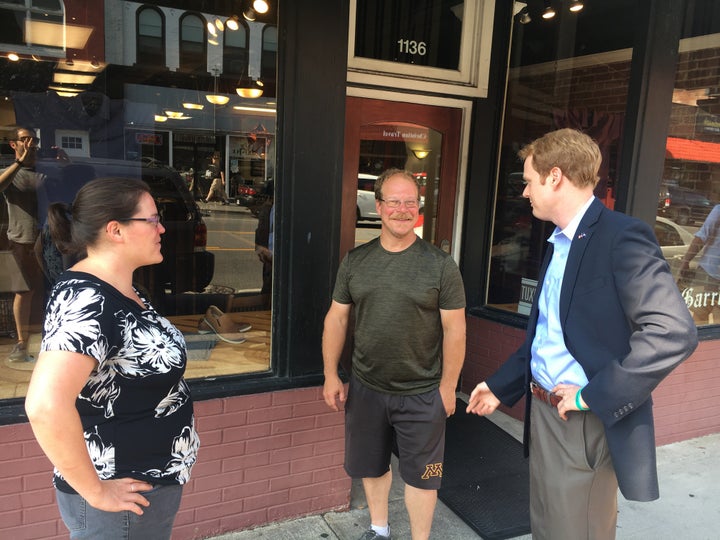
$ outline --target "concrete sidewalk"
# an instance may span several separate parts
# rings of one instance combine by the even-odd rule
[[[628,502],[619,494],[619,511],[617,535],[618,540],[668,540],[672,539],[707,540],[720,538],[720,433],[657,448],[661,499],[648,503]],[[369,526],[369,518],[361,486],[353,483],[351,506],[348,512],[334,512],[277,523],[254,529],[216,536],[212,540],[306,540],[315,539],[338,540],[357,540]],[[431,540],[449,539],[460,540],[481,538],[439,500],[434,518]],[[403,500],[403,487],[393,460],[394,480],[390,496],[390,518],[392,537],[397,540],[410,539],[409,524]],[[517,438],[521,437],[522,423],[499,412],[489,418]],[[519,540],[531,539],[530,535],[515,537]]]

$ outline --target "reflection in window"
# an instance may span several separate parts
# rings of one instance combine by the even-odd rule
[[[547,239],[555,225],[533,219],[528,201],[523,198],[522,165],[516,152],[525,144],[549,131],[569,127],[586,132],[599,143],[603,159],[595,195],[613,209],[618,179],[619,156],[627,97],[635,15],[638,5],[637,1],[617,0],[586,2],[583,10],[575,13],[559,8],[555,19],[545,20],[540,16],[545,6],[541,0],[527,1],[530,22],[520,23],[520,12],[514,19],[504,120],[492,236],[487,304],[498,309],[524,313],[538,274]],[[612,20],[613,32],[609,34],[603,30]]]
[[[248,68],[248,56],[247,33],[246,26],[241,22],[237,30],[231,30],[227,28],[224,34],[223,71],[224,75],[233,75],[239,78],[247,74]]]
[[[263,40],[261,66],[261,78],[263,81],[268,80],[274,80],[277,61],[277,50],[278,44],[277,27],[268,25],[263,30]]]
[[[69,27],[64,27],[63,23],[65,12],[61,0],[5,0],[0,7],[0,35],[3,43],[17,45],[25,45],[30,49],[36,49],[38,45],[50,48],[60,49],[64,32]]]
[[[190,14],[184,16],[181,21],[180,32],[180,70],[187,72],[198,72],[207,71],[206,66],[205,27],[202,19],[196,15]]]
[[[242,99],[228,85],[233,78],[223,77],[219,91],[231,99],[225,106],[212,106],[205,97],[214,87],[215,80],[206,70],[206,32],[201,18],[171,1],[164,10],[128,3],[121,8],[136,10],[122,19],[121,34],[137,45],[137,61],[131,47],[124,47],[115,34],[106,36],[101,23],[116,14],[118,3],[106,3],[104,16],[81,12],[73,22],[77,27],[92,29],[93,38],[78,50],[73,63],[57,62],[57,53],[22,57],[0,81],[0,93],[9,97],[0,103],[4,124],[34,127],[40,136],[40,154],[35,168],[46,177],[37,192],[37,218],[42,228],[51,201],[71,202],[82,185],[98,177],[139,177],[149,184],[165,228],[162,238],[163,263],[136,271],[134,285],[151,299],[153,306],[185,333],[189,359],[186,375],[190,380],[266,372],[270,369],[272,255],[274,248],[273,220],[276,147],[276,118],[275,67],[263,66],[268,78],[262,98]],[[0,380],[0,399],[23,397],[34,363],[24,361],[10,365],[5,360],[14,344],[13,292],[0,289]],[[244,47],[245,62],[255,74],[261,71],[261,51],[250,52],[247,43],[262,43],[264,23],[249,23],[229,43]],[[31,314],[29,353],[37,356],[46,290],[40,290]],[[165,29],[179,30],[179,47],[170,45],[179,56],[181,69],[176,72],[166,69]],[[7,207],[4,199],[0,205],[0,250],[7,249]],[[9,166],[15,158],[11,147],[5,142],[0,143],[0,169]],[[0,141],[12,139],[12,128],[0,128]],[[13,11],[24,28],[25,9]],[[51,82],[60,73],[68,76],[65,83]],[[212,51],[223,67],[223,50]],[[58,261],[43,258],[46,269]],[[216,191],[214,197],[208,197],[215,180]],[[231,13],[216,14],[224,21]]]
[[[659,189],[657,222],[676,232],[676,237],[656,233],[663,252],[670,266],[697,325],[720,324],[720,213],[720,140],[720,65],[717,60],[720,55],[720,4],[711,0],[704,0],[692,3],[687,13],[679,53],[666,146],[664,170]]]
[[[165,65],[163,20],[159,11],[153,8],[145,7],[138,12],[137,51],[137,62],[149,65],[161,66]]]
[[[438,181],[440,177],[441,163],[442,133],[426,126],[406,123],[375,123],[361,126],[358,174],[355,246],[368,242],[380,234],[380,217],[376,210],[374,186],[376,178],[384,171],[390,168],[404,169],[413,174],[420,186],[420,214],[415,227],[416,234],[430,242],[435,240],[435,223],[437,211]]]

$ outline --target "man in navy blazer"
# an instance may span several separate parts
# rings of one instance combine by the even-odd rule
[[[659,498],[651,391],[697,347],[697,329],[649,226],[638,219],[609,210],[593,194],[601,159],[599,148],[591,138],[573,129],[562,129],[538,138],[518,153],[524,161],[524,196],[530,200],[534,217],[556,224],[541,269],[524,344],[489,378],[474,388],[466,411],[482,415],[492,413],[501,403],[510,406],[526,396],[525,442],[530,458],[530,508],[533,539],[615,539],[618,485],[626,500],[648,501]]]

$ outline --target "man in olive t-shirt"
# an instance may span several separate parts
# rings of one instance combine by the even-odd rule
[[[455,390],[465,354],[465,293],[459,269],[450,256],[415,235],[414,228],[419,212],[419,185],[409,172],[391,168],[377,179],[375,188],[377,209],[382,221],[380,237],[347,253],[339,268],[331,306],[325,319],[323,339],[323,353],[325,370],[324,399],[333,410],[339,410],[339,403],[345,405],[345,470],[351,477],[362,478],[371,518],[371,528],[362,536],[363,540],[390,538],[388,519],[388,496],[392,480],[389,466],[393,440],[397,443],[401,475],[406,485],[405,497],[413,540],[423,540],[429,537],[442,472],[446,418],[455,412]],[[355,317],[352,373],[348,395],[338,375],[338,367],[353,307]]]

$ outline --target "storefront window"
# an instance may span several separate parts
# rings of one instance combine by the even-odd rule
[[[720,4],[711,0],[691,2],[683,26],[683,38],[680,43],[679,53],[665,155],[664,169],[658,192],[658,210],[655,233],[697,325],[720,324],[720,205],[720,93]]]
[[[635,30],[633,24],[639,8],[637,1],[611,0],[600,2],[585,2],[582,11],[571,11],[571,1],[553,2],[555,15],[551,18],[542,18],[547,6],[542,0],[515,1],[512,43],[507,78],[507,91],[495,201],[487,296],[487,305],[497,309],[524,314],[528,313],[547,240],[554,225],[533,219],[528,201],[523,198],[522,165],[516,152],[525,144],[549,131],[566,127],[580,129],[593,137],[601,148],[603,160],[595,195],[613,209],[618,181],[618,171]],[[611,24],[614,32],[605,31]]]
[[[56,2],[28,2],[1,10],[13,16],[0,22],[18,37],[1,45],[0,77],[0,169],[9,166],[16,158],[9,144],[18,125],[35,129],[40,141],[36,170],[45,176],[37,191],[37,217],[41,229],[45,224],[48,205],[55,201],[71,202],[80,187],[94,178],[125,176],[139,177],[149,183],[166,230],[162,238],[163,264],[136,271],[135,286],[151,298],[153,305],[185,333],[188,349],[187,379],[207,379],[249,373],[267,373],[270,367],[273,224],[272,217],[276,163],[276,69],[267,62],[276,57],[276,44],[270,52],[251,49],[273,41],[265,38],[277,22],[266,17],[237,26],[238,13],[190,13],[170,2],[151,8],[135,2],[107,2],[99,12],[86,9],[86,1],[65,0],[63,17],[51,10],[48,28],[67,37],[67,47],[37,44],[22,30],[36,28],[26,20],[38,19],[42,5],[61,6]],[[4,278],[0,280],[0,399],[23,397],[39,350],[44,303],[51,283],[49,276],[42,290],[33,290],[28,358],[16,362],[7,358],[17,339],[13,308],[14,293],[22,284],[11,278],[13,262],[0,256]],[[7,207],[4,198],[0,205],[0,250],[7,250]],[[250,73],[255,86],[250,93],[238,75]],[[227,49],[234,49],[230,64],[222,57]],[[40,250],[42,265],[48,265],[47,252]],[[241,36],[223,39],[224,33],[241,32]],[[156,50],[162,37],[166,35],[163,52]]]

